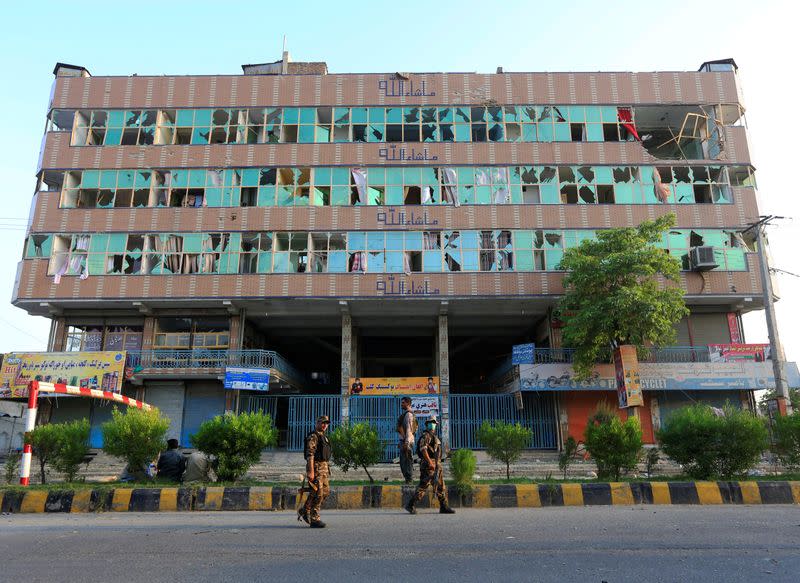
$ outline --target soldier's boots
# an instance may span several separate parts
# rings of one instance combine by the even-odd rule
[[[404,506],[404,509],[411,514],[417,514],[416,505],[416,499],[412,498],[411,498],[408,503]]]
[[[325,523],[319,519],[315,519],[317,520],[311,520],[310,525],[311,528],[324,528],[326,527],[326,523]]]
[[[449,505],[445,503],[440,505],[439,513],[442,514],[455,514],[455,510],[450,507],[449,506]]]
[[[302,506],[298,511],[298,519],[296,520],[300,521],[301,520],[310,525],[309,510],[304,506]]]

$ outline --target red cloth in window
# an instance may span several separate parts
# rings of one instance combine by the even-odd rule
[[[641,141],[632,119],[632,113],[630,108],[618,108],[618,118],[622,125],[635,137],[637,141]]]

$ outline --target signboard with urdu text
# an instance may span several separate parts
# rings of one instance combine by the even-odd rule
[[[0,373],[0,397],[27,397],[27,383],[33,380],[70,385],[118,393],[121,391],[126,357],[124,352],[103,351],[99,352],[9,353],[5,355]]]
[[[350,395],[391,395],[414,394],[439,394],[439,376],[433,377],[381,377],[363,378],[349,377]]]

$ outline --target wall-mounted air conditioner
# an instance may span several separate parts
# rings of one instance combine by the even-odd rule
[[[707,271],[719,267],[715,260],[714,251],[714,246],[698,246],[690,249],[690,259],[691,269],[694,271]]]

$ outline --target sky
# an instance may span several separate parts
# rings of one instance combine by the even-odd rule
[[[0,191],[0,352],[46,349],[50,321],[29,315],[10,304],[17,265],[21,257],[55,62],[84,66],[94,75],[241,74],[240,64],[279,60],[284,37],[294,61],[326,61],[331,73],[466,71],[492,73],[501,65],[505,71],[694,71],[705,61],[733,57],[737,62],[744,96],[750,144],[759,190],[760,213],[789,217],[769,229],[773,267],[800,275],[800,205],[792,170],[797,168],[794,107],[800,85],[791,55],[800,56],[796,23],[788,1],[616,2],[450,1],[397,3],[308,1],[290,3],[248,2],[94,2],[75,0],[68,2],[24,2],[4,6],[0,29],[0,61],[2,65],[0,165],[5,186]],[[779,301],[776,308],[780,335],[788,360],[800,361],[800,277],[777,274]],[[763,311],[744,316],[747,342],[767,342]]]

